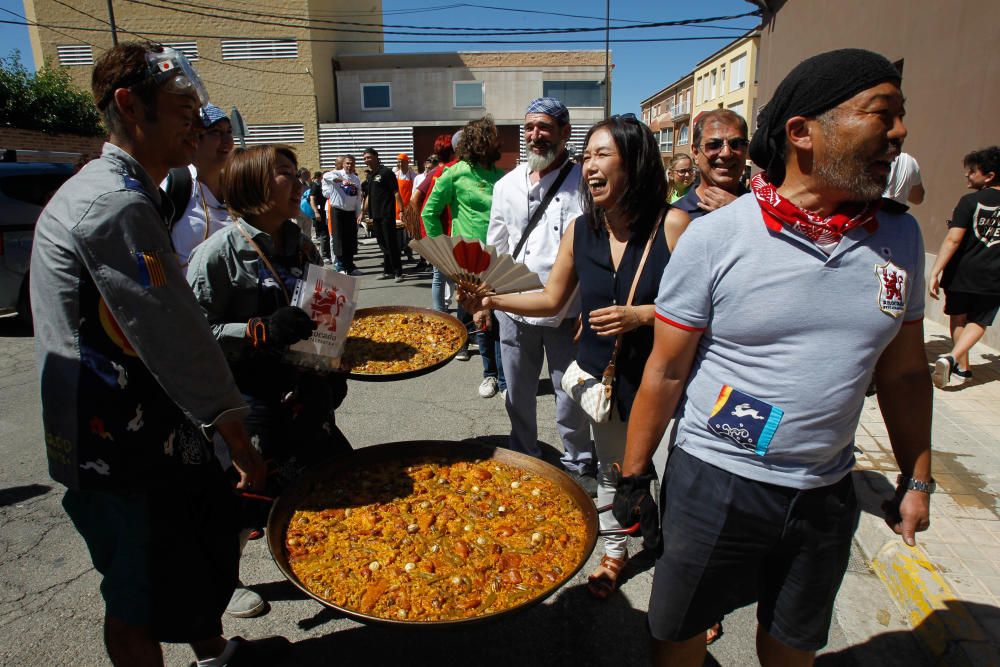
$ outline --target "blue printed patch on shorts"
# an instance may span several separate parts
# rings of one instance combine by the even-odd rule
[[[764,455],[784,414],[783,410],[724,384],[709,418],[708,428],[714,433],[728,439],[745,448],[753,451],[760,456]]]

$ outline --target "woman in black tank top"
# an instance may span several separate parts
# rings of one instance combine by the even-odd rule
[[[585,140],[581,186],[584,214],[566,231],[544,292],[488,297],[478,300],[467,297],[462,307],[474,311],[490,308],[527,316],[550,316],[560,312],[579,286],[582,324],[577,363],[597,378],[608,365],[618,334],[623,335],[616,364],[612,414],[608,423],[592,423],[592,432],[599,460],[598,505],[610,504],[616,490],[612,464],[620,463],[624,450],[628,414],[640,383],[645,362],[652,349],[655,300],[661,276],[674,244],[689,222],[688,214],[668,206],[665,174],[657,142],[649,129],[630,114],[612,117],[592,127]],[[603,599],[614,592],[620,572],[628,560],[625,536],[605,538],[605,556],[589,580],[588,588],[594,596]],[[631,303],[627,298],[651,235],[651,247],[640,273]],[[620,528],[610,511],[600,515],[601,529]]]

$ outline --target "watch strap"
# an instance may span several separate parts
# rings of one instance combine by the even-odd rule
[[[897,476],[897,488],[904,488],[907,490],[914,490],[920,492],[931,494],[936,490],[936,483],[933,478],[926,482],[901,475]]]

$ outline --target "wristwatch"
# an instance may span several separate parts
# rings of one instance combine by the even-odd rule
[[[935,493],[936,488],[936,483],[932,477],[929,482],[925,482],[901,475],[897,476],[897,488],[904,488],[907,490],[913,490],[929,494]]]

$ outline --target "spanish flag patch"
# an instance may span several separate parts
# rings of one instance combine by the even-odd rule
[[[166,281],[164,269],[158,252],[146,252],[136,251],[135,255],[137,263],[138,273],[138,282],[146,288],[161,287],[165,285]]]

